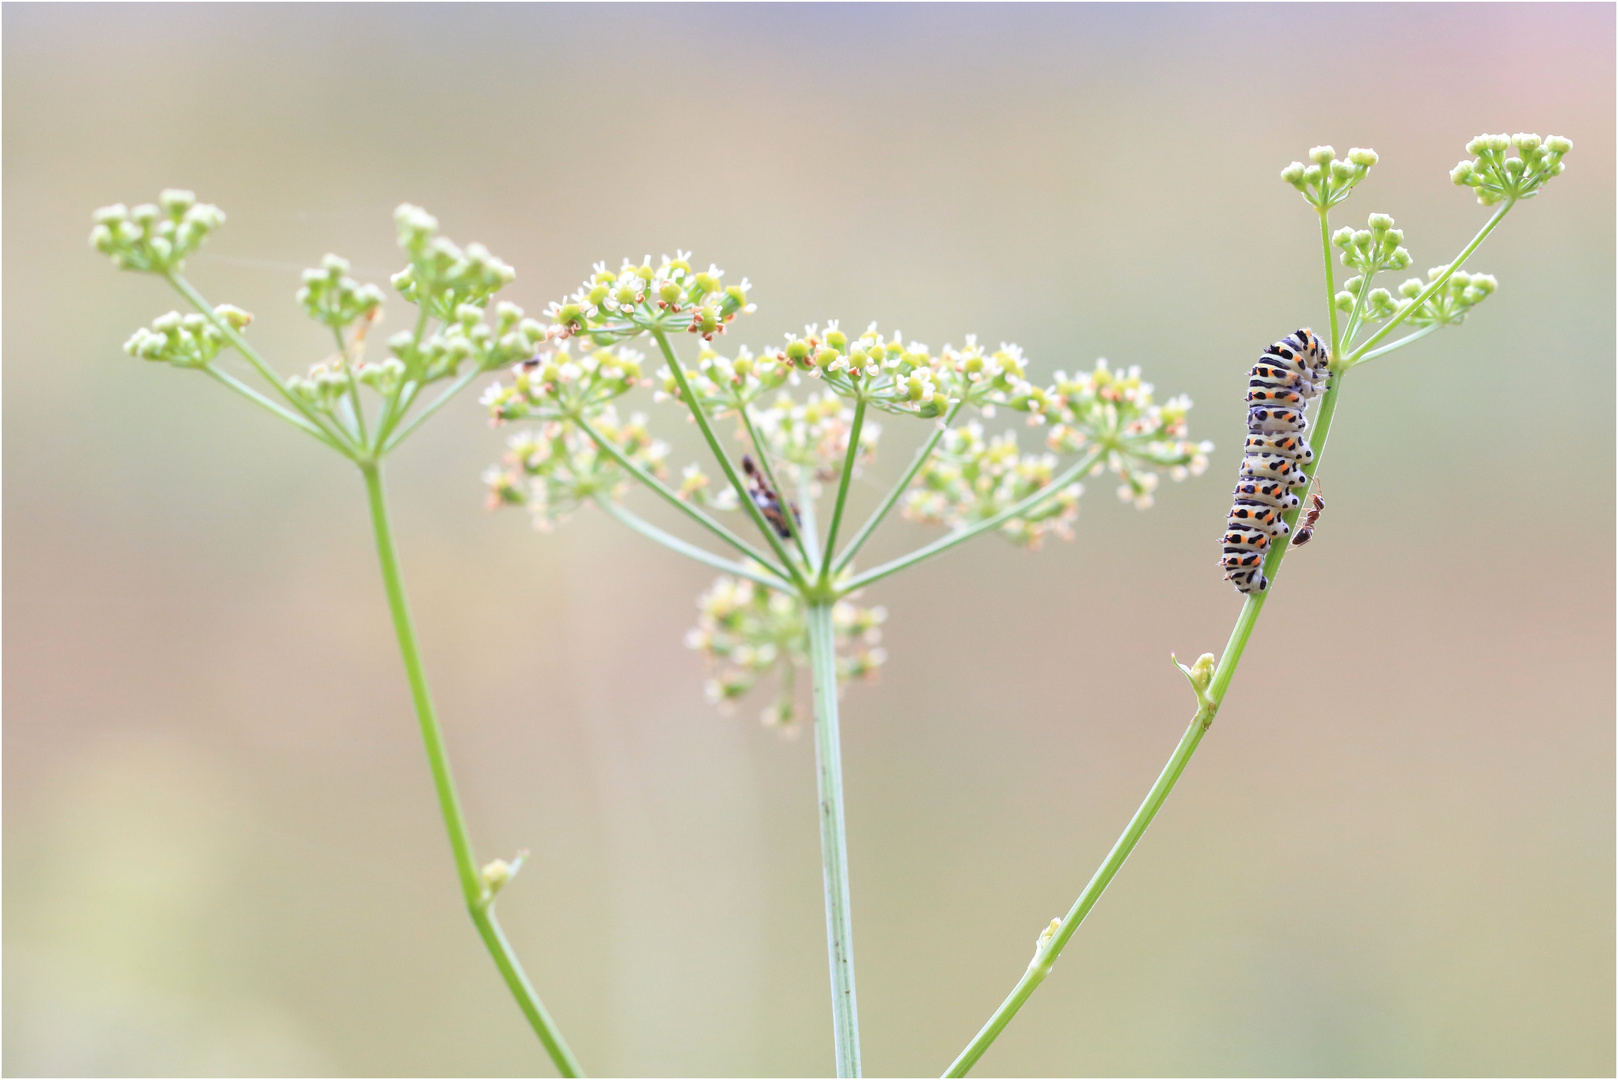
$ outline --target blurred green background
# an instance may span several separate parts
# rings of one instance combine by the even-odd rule
[[[9,6],[4,9],[5,1073],[523,1074],[549,1069],[464,918],[383,604],[358,479],[347,464],[197,376],[129,361],[120,343],[177,300],[152,279],[116,273],[85,245],[93,207],[189,186],[231,218],[189,270],[207,296],[255,311],[254,339],[288,371],[324,356],[329,343],[293,302],[298,270],[337,250],[371,281],[397,268],[390,211],[408,199],[518,267],[509,297],[537,311],[603,260],[688,248],[754,283],[759,310],[723,342],[768,345],[807,321],[881,322],[937,346],[970,333],[1023,344],[1041,376],[1106,356],[1196,400],[1192,434],[1217,442],[1212,468],[1139,514],[1093,483],[1075,540],[1030,556],[990,537],[870,591],[891,612],[883,679],[846,696],[847,792],[866,1068],[873,1074],[937,1074],[1013,985],[1043,924],[1070,904],[1178,740],[1192,701],[1167,655],[1218,651],[1240,604],[1212,564],[1243,430],[1242,375],[1260,347],[1294,327],[1324,321],[1314,216],[1276,173],[1316,143],[1374,146],[1383,160],[1335,221],[1395,214],[1421,270],[1451,257],[1486,216],[1445,174],[1479,131],[1560,132],[1576,141],[1566,175],[1512,215],[1473,262],[1502,285],[1469,322],[1351,377],[1323,474],[1331,502],[1314,545],[1291,560],[1217,725],[1152,831],[1046,983],[979,1068],[988,1074],[1611,1074],[1614,1070],[1614,8],[1610,5],[1191,6]],[[725,717],[703,702],[701,661],[681,645],[708,574],[590,512],[543,536],[519,514],[485,515],[478,473],[502,447],[468,392],[389,463],[406,574],[482,858],[533,849],[501,912],[539,988],[587,1067],[598,1074],[815,1074],[831,1064],[811,745],[757,727],[761,696]],[[891,417],[866,504],[921,435]],[[872,544],[872,562],[928,535],[899,524]],[[673,413],[657,412],[688,461],[696,447]]]

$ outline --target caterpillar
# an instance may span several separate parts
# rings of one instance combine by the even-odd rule
[[[1261,568],[1273,540],[1289,533],[1281,517],[1302,502],[1294,490],[1308,487],[1309,480],[1303,469],[1315,456],[1305,437],[1308,426],[1306,403],[1324,391],[1329,379],[1330,358],[1322,341],[1305,327],[1270,345],[1250,370],[1247,397],[1248,431],[1233,505],[1227,519],[1220,564],[1239,593],[1263,592],[1270,584]]]

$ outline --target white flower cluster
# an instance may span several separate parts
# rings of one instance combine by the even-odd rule
[[[1119,498],[1143,510],[1151,507],[1160,469],[1177,481],[1205,471],[1213,444],[1188,440],[1187,414],[1192,402],[1182,394],[1160,405],[1153,402],[1152,385],[1142,380],[1139,366],[1116,372],[1103,360],[1098,360],[1094,370],[1073,375],[1057,372],[1053,392],[1055,399],[1049,445],[1060,451],[1098,450],[1104,455],[1095,468],[1098,472],[1103,464],[1121,479]]]
[[[226,215],[216,206],[197,202],[193,192],[177,189],[166,189],[160,193],[158,204],[140,204],[131,209],[120,203],[94,211],[94,227],[90,236],[90,244],[111,259],[120,269],[162,273],[180,269],[185,257],[223,224]]]
[[[198,312],[185,315],[172,311],[152,321],[150,328],[138,328],[123,348],[132,357],[157,362],[165,362],[177,367],[199,368],[208,364],[218,353],[225,343],[225,337],[213,321]],[[219,305],[214,308],[214,316],[235,330],[242,330],[253,320],[250,314],[231,305]]]
[[[600,345],[653,330],[684,329],[709,341],[723,332],[736,315],[756,310],[747,298],[749,284],[744,278],[739,285],[725,286],[721,280],[725,273],[712,264],[707,271],[695,271],[690,264],[690,252],[677,252],[675,258],[664,257],[655,269],[649,255],[638,265],[625,258],[618,272],[607,271],[605,263],[597,263],[592,276],[565,300],[552,303],[547,310],[553,335],[559,339],[590,334]]]
[[[780,689],[775,701],[760,714],[764,724],[791,731],[799,713],[796,698],[796,673],[808,665],[808,629],[802,602],[795,596],[744,580],[721,576],[698,600],[698,624],[687,634],[687,646],[704,654],[715,668],[706,688],[710,701],[727,707],[750,691],[760,679],[773,671],[778,674]],[[836,646],[838,683],[873,678],[887,656],[879,644],[886,611],[882,607],[865,608],[843,599],[834,605],[831,615]]]
[[[409,265],[391,278],[392,283],[405,299],[447,322],[457,321],[457,310],[464,305],[483,307],[494,294],[515,279],[515,271],[480,244],[469,244],[464,250],[446,238],[437,235],[438,221],[421,208],[403,203],[395,212],[399,243],[409,257]]]
[[[996,516],[1053,483],[1059,459],[1053,454],[1021,454],[1015,429],[987,439],[981,424],[974,420],[964,427],[946,432],[932,458],[921,468],[901,504],[901,513],[910,520],[961,528]],[[1002,534],[1018,544],[1037,551],[1048,531],[1070,540],[1083,485],[1072,482],[1034,506],[1025,514],[1010,518],[999,527]]]
[[[348,261],[334,254],[326,254],[319,269],[308,269],[303,272],[303,284],[296,294],[297,301],[313,319],[327,326],[340,329],[360,320],[374,321],[385,298],[380,287],[368,284],[362,285],[349,275],[351,267]]]
[[[551,421],[512,435],[503,464],[487,470],[483,478],[489,490],[488,507],[527,506],[538,529],[547,530],[584,504],[599,499],[618,501],[627,487],[628,473],[575,425]],[[635,414],[622,423],[610,405],[597,417],[596,429],[631,461],[658,477],[666,471],[667,446],[649,434],[643,414]]]
[[[526,359],[512,368],[513,381],[508,385],[498,382],[488,387],[481,399],[495,423],[524,419],[590,418],[604,411],[610,402],[637,387],[651,384],[642,374],[643,355],[625,346],[597,348],[575,354],[570,342],[562,342],[556,349]]]

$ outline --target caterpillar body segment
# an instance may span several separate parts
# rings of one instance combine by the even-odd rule
[[[1232,508],[1227,518],[1220,563],[1227,579],[1243,594],[1266,590],[1269,584],[1261,566],[1274,538],[1289,535],[1281,515],[1302,505],[1296,489],[1307,489],[1310,481],[1303,468],[1315,459],[1307,440],[1307,403],[1327,389],[1331,361],[1324,344],[1307,328],[1297,330],[1266,348],[1248,374],[1248,432]]]

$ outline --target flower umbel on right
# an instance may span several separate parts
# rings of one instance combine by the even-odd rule
[[[1197,705],[1189,726],[1151,790],[1100,867],[1066,914],[1040,931],[1032,960],[1012,991],[945,1073],[949,1077],[965,1076],[1051,970],[1056,959],[1133,850],[1183,772],[1219,710],[1287,551],[1301,512],[1320,505],[1300,498],[1315,482],[1347,373],[1363,364],[1395,352],[1447,326],[1458,325],[1499,287],[1495,277],[1467,269],[1467,261],[1517,204],[1538,195],[1551,178],[1561,174],[1572,142],[1562,136],[1480,135],[1466,145],[1468,156],[1449,174],[1454,184],[1475,190],[1479,204],[1496,209],[1453,258],[1390,289],[1377,283],[1378,275],[1407,270],[1413,259],[1391,215],[1371,213],[1364,228],[1332,228],[1328,214],[1363,182],[1379,159],[1372,149],[1353,148],[1340,160],[1330,145],[1309,150],[1309,163],[1293,162],[1280,174],[1317,213],[1322,252],[1326,306],[1324,324],[1293,330],[1265,350],[1248,375],[1249,428],[1235,504],[1228,520],[1220,562],[1245,599],[1223,654],[1207,653],[1190,666],[1174,661],[1190,683]],[[1338,285],[1335,269],[1339,261],[1349,275]],[[1318,399],[1312,417],[1304,410]]]

